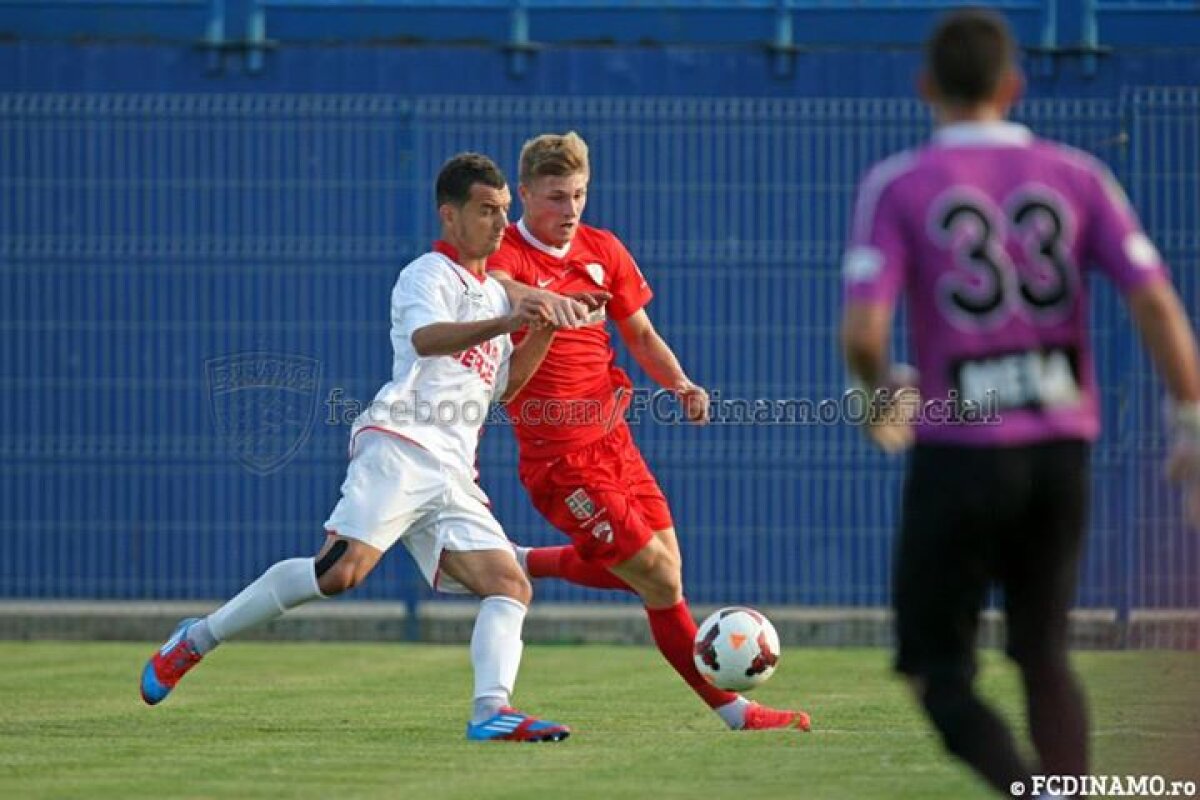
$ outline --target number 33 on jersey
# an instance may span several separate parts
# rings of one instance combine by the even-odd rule
[[[1002,417],[998,425],[918,425],[917,440],[953,443],[1024,443],[1053,435],[1093,439],[1100,429],[1094,369],[1087,341],[1087,290],[1084,271],[1096,267],[1124,293],[1167,275],[1159,255],[1142,230],[1119,185],[1104,166],[1085,153],[1035,138],[1023,125],[994,123],[941,128],[928,145],[876,164],[860,185],[853,226],[842,268],[847,301],[895,304],[902,290],[908,295],[911,338],[924,398],[958,398],[982,402],[989,398]]]

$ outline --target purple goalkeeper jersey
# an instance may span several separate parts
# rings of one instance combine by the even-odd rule
[[[893,305],[906,294],[909,330],[926,411],[916,425],[918,442],[970,445],[1015,445],[1063,438],[1093,440],[1099,433],[1098,395],[1088,333],[1086,268],[1097,267],[1125,294],[1152,281],[1167,280],[1167,271],[1110,171],[1093,157],[1059,144],[1035,138],[1027,128],[1010,122],[956,124],[939,129],[927,146],[883,160],[869,172],[860,185],[843,271],[847,301]]]

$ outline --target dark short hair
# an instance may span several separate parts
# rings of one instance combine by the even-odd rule
[[[457,154],[444,164],[439,172],[436,183],[436,202],[438,207],[448,202],[459,207],[466,204],[470,197],[471,187],[478,183],[496,189],[503,189],[507,184],[506,178],[498,166],[488,157],[478,153],[469,152]]]
[[[926,59],[928,71],[942,98],[953,104],[974,105],[987,100],[993,96],[1003,75],[1015,64],[1015,42],[1005,19],[994,11],[978,8],[954,10],[942,18],[926,44]]]

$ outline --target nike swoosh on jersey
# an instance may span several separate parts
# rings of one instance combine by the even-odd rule
[[[540,279],[536,281],[538,288],[544,288],[548,286],[554,281],[553,277],[548,279],[542,280]]]

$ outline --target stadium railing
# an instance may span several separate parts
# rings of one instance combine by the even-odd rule
[[[732,42],[762,46],[774,56],[776,73],[787,73],[798,48],[827,41],[877,41],[917,43],[926,30],[929,13],[962,5],[952,0],[669,0],[0,0],[0,31],[14,36],[143,36],[191,39],[215,51],[244,50],[250,71],[261,69],[265,52],[278,41],[377,40],[474,41],[507,48],[514,73],[525,70],[529,53],[543,44],[572,41],[617,41]],[[1191,0],[1087,0],[1069,4],[1054,0],[1001,0],[988,4],[1013,16],[1025,46],[1057,56],[1080,55],[1093,67],[1096,54],[1102,53],[1102,16],[1109,15],[1121,21],[1111,27],[1112,36],[1124,36],[1132,18],[1195,12]],[[1186,44],[1186,33],[1170,22],[1151,23],[1152,41]],[[860,22],[874,14],[875,24]],[[829,26],[830,19],[844,24]]]
[[[220,69],[222,52],[244,52],[247,71],[258,72],[269,49],[289,41],[472,41],[506,49],[511,72],[520,76],[528,69],[531,54],[544,45],[573,41],[650,42],[718,42],[760,46],[772,57],[776,76],[787,76],[804,47],[828,42],[917,43],[927,30],[929,14],[961,5],[957,0],[703,0],[0,0],[0,32],[16,37],[127,36],[191,40],[211,51],[210,67]],[[1180,24],[1181,17],[1197,13],[1194,0],[1082,0],[1075,4],[1054,0],[1001,0],[988,4],[1009,14],[1025,47],[1047,57],[1045,70],[1062,57],[1080,57],[1087,74],[1095,72],[1098,60],[1113,44],[1195,45],[1196,25]]]

